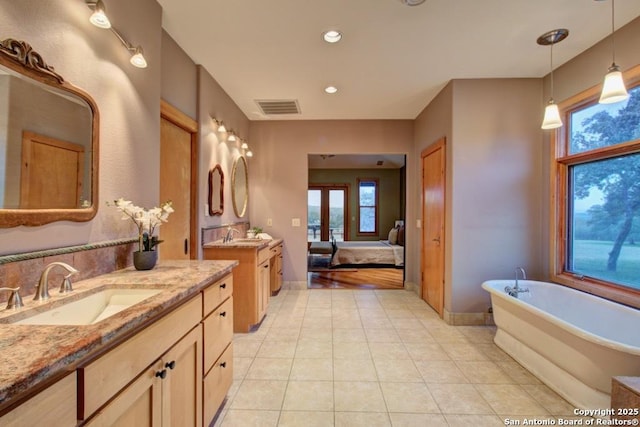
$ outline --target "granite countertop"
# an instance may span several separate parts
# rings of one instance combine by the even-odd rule
[[[239,261],[160,261],[154,269],[149,271],[140,271],[130,268],[73,283],[74,292],[60,295],[52,283],[50,287],[51,299],[45,303],[47,307],[84,296],[109,287],[144,289],[161,289],[159,293],[100,322],[90,325],[19,325],[8,323],[28,316],[43,309],[43,304],[32,300],[32,295],[23,296],[24,307],[17,310],[0,309],[0,356],[2,363],[0,370],[0,409],[11,403],[12,399],[22,396],[35,386],[73,371],[82,362],[127,335],[144,327],[147,322],[166,312],[195,295],[208,285],[229,273]]]
[[[258,250],[267,247],[273,247],[283,242],[283,240],[279,238],[275,239],[258,239],[238,238],[232,240],[228,242],[223,242],[223,240],[218,240],[210,242],[203,244],[202,248],[254,248]]]

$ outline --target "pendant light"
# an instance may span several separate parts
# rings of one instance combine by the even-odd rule
[[[614,23],[615,9],[615,0],[611,0],[611,28],[612,58],[612,64],[609,68],[604,80],[602,92],[599,101],[602,104],[607,104],[619,102],[627,99],[629,96],[625,86],[620,68],[615,62],[615,27]]]
[[[550,81],[551,97],[546,107],[543,121],[541,128],[546,130],[558,128],[563,125],[560,115],[558,107],[553,98],[554,89],[553,82],[553,45],[563,40],[568,36],[569,32],[567,29],[555,29],[557,30],[552,30],[542,35],[537,39],[537,43],[544,46],[551,45],[550,62]]]

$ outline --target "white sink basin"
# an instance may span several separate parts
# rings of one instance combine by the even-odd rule
[[[109,289],[91,294],[81,299],[62,305],[15,322],[13,324],[50,325],[88,325],[96,323],[132,306],[144,300],[161,292],[161,290],[155,289]]]

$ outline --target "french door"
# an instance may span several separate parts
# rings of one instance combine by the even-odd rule
[[[341,241],[348,240],[348,184],[343,184],[321,185],[316,184],[308,188],[308,217],[307,221],[308,229],[308,241],[328,241],[333,237],[337,241]]]

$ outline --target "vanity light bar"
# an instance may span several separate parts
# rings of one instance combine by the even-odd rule
[[[130,63],[138,68],[147,68],[147,63],[143,54],[143,50],[141,46],[134,46],[126,40],[124,38],[111,24],[106,14],[106,9],[102,0],[85,0],[87,5],[93,12],[90,18],[90,22],[97,27],[105,29],[110,29],[112,32],[131,54]]]

